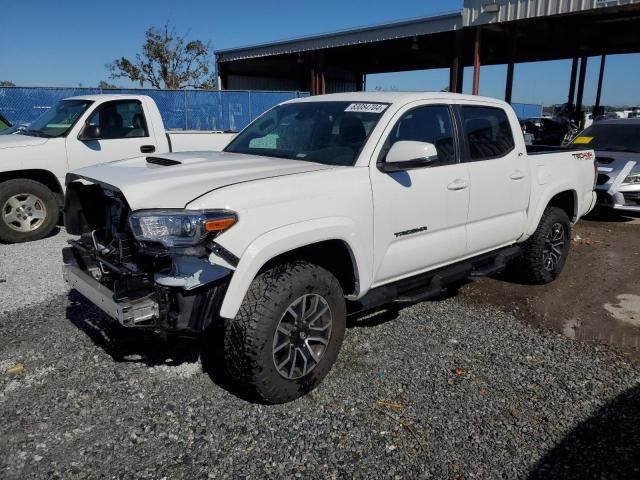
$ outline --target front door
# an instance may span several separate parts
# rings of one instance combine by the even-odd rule
[[[465,227],[469,203],[469,182],[468,165],[459,162],[459,151],[451,109],[446,105],[423,104],[416,103],[398,112],[384,133],[386,140],[375,158],[383,162],[386,154],[395,142],[403,140],[426,142],[435,145],[438,155],[437,161],[430,166],[401,172],[385,173],[374,167],[370,169],[373,194],[375,251],[374,260],[374,286],[401,279],[461,258],[466,251],[466,236]]]
[[[89,117],[85,124],[100,127],[100,139],[82,141],[76,136],[68,135],[67,140],[67,149],[68,161],[70,170],[105,162],[131,158],[155,152],[157,147],[154,137],[149,135],[149,130],[141,102],[133,99],[107,102],[100,106]]]

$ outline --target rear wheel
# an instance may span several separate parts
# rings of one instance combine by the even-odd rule
[[[523,256],[519,271],[529,283],[538,284],[549,283],[559,276],[563,269],[569,252],[570,242],[570,222],[566,212],[557,207],[547,207],[535,232],[523,245]]]
[[[325,269],[306,262],[296,261],[274,267],[258,275],[253,282],[235,319],[228,321],[225,327],[225,364],[230,374],[250,396],[267,403],[284,403],[302,396],[315,388],[330,370],[337,357],[343,339],[346,319],[346,309],[342,289],[337,279]]]
[[[0,241],[8,243],[16,243],[37,240],[45,237],[55,228],[59,215],[59,206],[55,194],[42,183],[27,179],[14,179],[0,183]]]

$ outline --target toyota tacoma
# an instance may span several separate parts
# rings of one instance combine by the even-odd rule
[[[215,330],[223,336],[225,368],[236,383],[260,402],[279,403],[294,400],[316,387],[330,370],[341,348],[347,316],[391,305],[402,306],[430,299],[448,286],[471,277],[496,274],[515,261],[516,271],[531,284],[552,282],[563,269],[570,247],[570,226],[594,207],[595,158],[592,149],[526,147],[516,114],[507,103],[492,99],[444,93],[377,93],[338,94],[293,100],[274,107],[245,128],[222,152],[191,152],[151,155],[81,169],[68,174],[64,213],[67,232],[78,237],[63,252],[65,278],[72,287],[126,327],[196,335]]]

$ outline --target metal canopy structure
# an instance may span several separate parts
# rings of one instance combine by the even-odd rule
[[[514,63],[566,59],[574,59],[568,99],[570,103],[581,104],[588,57],[640,52],[640,0],[465,0],[463,11],[449,14],[350,30],[216,52],[222,89],[241,89],[306,90],[316,94],[365,89],[364,79],[366,74],[442,68],[450,68],[450,91],[462,92],[463,67],[474,65],[474,93],[478,92],[481,65],[508,64],[505,98],[511,100]],[[580,72],[576,98],[576,79]]]

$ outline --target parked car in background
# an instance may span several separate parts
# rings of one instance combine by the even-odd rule
[[[365,312],[385,304],[408,305],[439,295],[446,286],[470,277],[497,273],[519,257],[521,276],[531,283],[546,283],[558,278],[569,252],[571,225],[593,208],[595,171],[593,150],[526,146],[516,114],[507,103],[492,99],[444,93],[361,93],[309,97],[280,104],[253,122],[221,152],[155,155],[83,168],[68,175],[64,213],[67,232],[78,237],[64,252],[64,276],[71,286],[125,326],[194,335],[223,326],[224,358],[228,371],[242,389],[262,402],[281,403],[300,397],[317,386],[335,363],[344,334],[347,313]]]
[[[531,134],[533,138],[532,145],[538,145],[561,146],[566,140],[567,136],[577,133],[569,122],[564,122],[545,117],[534,117],[528,118],[523,121],[526,133]]]
[[[221,132],[183,131],[166,131],[159,111],[154,101],[147,95],[94,95],[74,97],[60,101],[27,127],[21,128],[13,135],[0,135],[0,241],[13,243],[43,238],[53,230],[58,220],[64,192],[64,177],[68,171],[86,166],[134,157],[142,154],[155,155],[178,151],[220,150],[233,138],[233,134]]]
[[[640,118],[622,120],[618,119],[597,121],[572,141],[574,146],[586,146],[595,150],[598,167],[598,175],[596,183],[596,189],[599,206],[621,210],[640,211]]]
[[[1,114],[0,115],[0,132],[2,132],[8,129],[12,126],[10,122]]]

